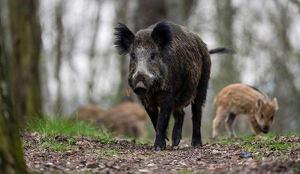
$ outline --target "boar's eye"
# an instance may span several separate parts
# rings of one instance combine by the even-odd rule
[[[263,113],[262,115],[261,113],[261,119],[265,118],[264,117]]]
[[[273,114],[270,118],[272,121],[274,119],[274,115]]]
[[[152,60],[154,60],[156,55],[154,54],[156,53],[151,53],[150,58]]]
[[[132,61],[133,61],[137,58],[136,57],[135,53],[131,53],[130,56]]]

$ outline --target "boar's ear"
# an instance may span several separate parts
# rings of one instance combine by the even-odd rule
[[[170,25],[166,22],[160,22],[154,27],[152,32],[151,35],[152,38],[158,46],[162,49],[163,49],[171,43],[172,36],[171,35],[171,30]]]
[[[257,111],[260,111],[262,106],[263,106],[264,102],[262,99],[258,99],[256,103],[256,107]]]
[[[127,27],[127,26],[121,23],[118,23],[116,27],[114,28],[115,30],[114,34],[115,38],[114,44],[117,49],[118,53],[121,54],[126,54],[128,53],[131,46],[134,40],[134,35]]]
[[[275,97],[272,102],[273,102],[274,107],[276,111],[279,109],[278,105],[277,98]]]

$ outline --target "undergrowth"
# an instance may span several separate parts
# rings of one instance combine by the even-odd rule
[[[288,136],[280,136],[275,134],[270,133],[270,134],[256,136],[252,135],[253,136],[247,135],[248,136],[243,135],[236,138],[220,138],[212,142],[225,145],[234,145],[238,146],[244,150],[245,151],[249,152],[256,153],[256,158],[259,159],[263,157],[264,156],[268,156],[268,153],[274,152],[274,151],[278,153],[282,153],[286,152],[290,150],[295,150],[300,149],[300,143],[298,142],[291,142],[288,140],[290,136],[298,136],[297,134],[293,134],[291,133],[290,132]]]
[[[77,137],[82,136],[97,140],[103,143],[109,143],[113,141],[114,141],[114,139],[111,133],[104,129],[99,128],[95,127],[88,123],[82,121],[67,119],[69,118],[57,117],[52,118],[46,117],[41,118],[43,119],[38,119],[29,121],[27,128],[29,132],[36,132],[40,134],[44,137],[49,137],[49,138],[61,135],[71,137]]]

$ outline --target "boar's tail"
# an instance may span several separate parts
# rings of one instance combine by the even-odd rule
[[[229,48],[221,47],[220,47],[213,49],[209,50],[209,54],[214,54],[218,53],[225,54],[230,53],[234,53],[234,50]]]

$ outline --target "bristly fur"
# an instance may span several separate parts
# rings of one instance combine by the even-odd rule
[[[127,26],[121,23],[118,23],[116,27],[115,26],[115,31],[114,36],[115,34],[115,39],[114,44],[119,54],[127,54],[129,52],[130,46],[134,40],[134,35],[127,27]]]
[[[162,21],[163,22],[159,22],[153,29],[151,36],[156,43],[163,49],[170,44],[172,39],[171,28],[168,22]]]
[[[121,48],[121,52],[127,53],[128,51],[141,57],[138,59],[131,59],[128,78],[129,84],[133,90],[138,82],[142,82],[145,84],[146,92],[140,95],[137,93],[147,112],[156,131],[156,136],[154,146],[157,151],[165,148],[166,144],[165,140],[167,136],[166,130],[168,126],[170,115],[172,112],[175,120],[172,135],[172,145],[177,146],[180,142],[182,131],[182,126],[184,118],[184,108],[191,103],[193,125],[192,142],[192,146],[201,146],[201,128],[202,108],[205,102],[210,75],[211,61],[209,51],[205,44],[197,34],[189,31],[185,28],[177,24],[167,21],[163,21],[152,25],[145,29],[139,30],[133,37],[129,34],[129,38],[133,38],[133,42],[124,42],[123,39],[128,38],[121,35],[125,33],[130,33],[127,28],[122,25],[116,28],[116,46]],[[134,77],[138,62],[143,60],[151,74],[155,74],[155,78],[151,79],[142,73]],[[226,51],[226,49],[215,49],[210,53],[218,53]],[[143,54],[136,54],[139,48],[144,51]]]
[[[248,86],[254,90],[260,93],[266,97],[267,97],[267,95],[257,88],[255,86],[247,85]]]
[[[235,51],[233,49],[229,48],[221,47],[220,47],[213,49],[209,50],[209,54],[224,53],[222,54],[229,53],[235,53]]]

